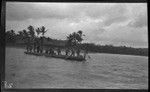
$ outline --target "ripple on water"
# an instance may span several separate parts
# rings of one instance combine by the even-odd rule
[[[90,54],[91,58],[86,61],[88,62],[78,62],[66,61],[61,59],[49,58],[42,56],[43,57],[38,57],[24,54],[24,49],[10,48],[6,48],[6,68],[6,80],[10,81],[15,83],[15,87],[18,88],[41,88],[39,87],[46,88],[98,88],[134,88],[143,89],[141,88],[147,89],[148,87],[148,59],[147,57],[135,56],[126,55],[106,54]]]

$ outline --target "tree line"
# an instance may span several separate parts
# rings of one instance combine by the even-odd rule
[[[89,51],[95,53],[95,52],[98,53],[107,53],[118,54],[133,55],[148,56],[148,48],[136,48],[123,46],[119,46],[107,45],[96,45],[93,43],[85,43],[81,45],[81,48],[85,48]]]
[[[55,41],[55,42],[59,44],[59,42],[61,42],[65,44],[65,45],[59,47],[61,47],[66,48],[64,47],[73,48],[79,48],[84,50],[88,50],[88,52],[90,52],[95,53],[93,52],[100,53],[108,53],[119,54],[136,55],[148,56],[148,48],[137,48],[122,46],[105,45],[104,46],[100,45],[97,45],[93,43],[82,43],[83,39],[83,36],[85,36],[81,30],[80,30],[77,32],[73,32],[73,33],[68,35],[66,38],[66,40],[61,40],[53,39],[49,37],[46,37],[44,36],[47,31],[47,29],[43,26],[36,28],[32,27],[34,26],[31,26],[31,25],[27,27],[27,30],[18,31],[18,33],[14,33],[16,32],[13,30],[6,31],[5,36],[6,45],[7,43],[16,44],[20,39],[23,43],[23,45],[27,45],[25,44],[29,43],[33,44],[36,41],[41,47],[42,49],[44,45],[44,39],[45,39],[49,42]]]
[[[32,40],[35,40],[37,38],[44,38],[44,35],[47,31],[45,27],[44,26],[38,27],[36,30],[33,26],[29,25],[27,28],[27,30],[23,29],[25,30],[19,31],[18,30],[18,34],[17,32],[16,34],[14,30],[10,30],[5,32],[5,39],[6,43],[14,43],[18,41],[16,40],[21,40],[25,42],[26,44],[27,41],[32,42],[34,41]],[[41,34],[42,34],[42,36],[38,36]]]

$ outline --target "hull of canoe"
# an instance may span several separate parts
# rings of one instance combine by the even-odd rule
[[[63,59],[67,57],[64,55],[51,55],[45,54],[46,57],[50,57],[57,58],[62,58]]]
[[[42,56],[44,54],[41,53],[37,53],[29,52],[25,52],[23,53],[31,55]]]
[[[85,59],[81,57],[80,58],[78,57],[67,57],[66,60],[70,60],[81,61],[85,61]]]
[[[86,60],[82,57],[75,57],[69,56],[69,57],[65,55],[52,55],[40,53],[27,52],[23,52],[26,54],[38,56],[43,56],[43,54],[46,58],[47,57],[59,58],[63,59],[77,61],[84,61]]]

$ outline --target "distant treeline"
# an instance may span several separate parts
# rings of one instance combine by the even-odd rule
[[[85,43],[81,45],[81,48],[86,48],[89,52],[104,53],[120,54],[133,55],[149,56],[148,55],[148,48],[135,48],[123,46],[119,46],[107,45],[102,46],[104,45],[96,45],[92,43]]]
[[[88,52],[97,53],[105,53],[120,54],[133,55],[148,56],[148,48],[137,48],[122,46],[105,45],[97,45],[93,43],[81,43],[79,46],[80,49],[88,50]],[[7,31],[5,35],[6,46],[7,45],[22,46],[22,47],[25,46],[25,42],[23,40],[23,34],[21,33],[16,34],[13,30],[9,30],[11,31]],[[65,48],[66,44],[66,40],[61,40],[53,39],[49,37],[44,37],[44,46],[55,46]]]

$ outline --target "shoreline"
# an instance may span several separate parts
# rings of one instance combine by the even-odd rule
[[[5,49],[7,47],[20,48],[21,48],[25,49],[26,47],[25,46],[15,45],[9,45],[11,44],[7,45],[9,44],[5,45]]]
[[[88,52],[91,54],[112,54],[121,55],[125,55],[138,56],[143,56],[148,57],[148,55],[140,55],[128,54],[115,53],[105,53],[101,52],[103,53],[93,52]],[[8,46],[8,44],[4,47],[7,48],[5,47],[16,48],[20,48],[25,49],[27,48],[23,45],[14,45],[10,44],[12,45],[9,44]]]

